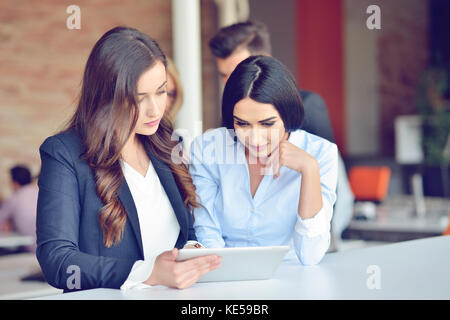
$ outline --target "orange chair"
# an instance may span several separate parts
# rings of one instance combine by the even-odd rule
[[[443,235],[450,235],[450,213],[449,216],[449,223],[447,228],[444,232]]]
[[[379,167],[359,166],[354,166],[349,171],[349,181],[353,192],[355,196],[355,200],[372,201],[380,202],[384,200],[387,194],[389,185],[391,171],[389,167],[383,166]]]

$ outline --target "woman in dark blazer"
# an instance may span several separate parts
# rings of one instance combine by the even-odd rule
[[[39,178],[39,192],[37,214],[37,256],[45,277],[50,284],[66,291],[96,288],[120,288],[125,283],[149,285],[163,285],[179,288],[186,288],[196,281],[205,273],[220,266],[220,257],[208,256],[176,263],[177,249],[183,248],[189,240],[196,240],[192,225],[191,212],[198,204],[193,183],[186,166],[172,155],[172,151],[177,142],[171,140],[173,128],[168,120],[163,116],[166,103],[166,58],[156,42],[136,29],[117,27],[104,34],[95,45],[86,64],[78,107],[66,129],[62,132],[46,139],[40,148],[42,166]],[[133,198],[138,196],[130,191],[139,189],[128,184],[123,169],[124,162],[143,177],[154,167],[154,178],[151,183],[157,184],[155,190],[162,190],[160,194],[149,193],[150,199],[167,199],[152,216],[164,221],[165,215],[173,215],[172,224],[163,226],[173,233],[175,237],[164,234],[155,242],[143,241],[147,232],[157,232],[148,221],[144,224],[141,220],[155,208]],[[152,252],[152,245],[168,249],[153,257],[146,257],[145,252]]]

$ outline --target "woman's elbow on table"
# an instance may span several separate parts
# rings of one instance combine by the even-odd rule
[[[306,266],[311,266],[319,264],[323,258],[329,247],[330,243],[330,233],[326,234],[322,234],[312,238],[304,237],[301,239],[298,238],[294,239],[295,246],[295,250],[298,258],[301,263]]]
[[[52,286],[59,289],[66,289],[67,283],[67,274],[63,271],[65,271],[62,261],[65,260],[60,258],[59,254],[56,254],[55,249],[45,245],[38,245],[36,252],[36,256],[39,263],[42,271],[47,282]]]

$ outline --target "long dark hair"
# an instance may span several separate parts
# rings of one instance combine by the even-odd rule
[[[94,171],[96,183],[97,192],[104,205],[99,211],[99,220],[103,233],[103,238],[105,246],[109,247],[120,242],[126,221],[126,212],[118,197],[117,191],[123,180],[123,175],[120,165],[121,152],[126,142],[133,132],[138,118],[137,85],[138,80],[142,73],[159,61],[166,65],[166,57],[155,40],[135,29],[124,27],[116,27],[105,33],[95,44],[89,57],[85,68],[81,92],[77,109],[68,125],[68,129],[74,128],[83,141],[86,151],[83,156]],[[193,207],[198,207],[194,185],[185,164],[174,164],[171,160],[171,153],[177,142],[171,140],[173,129],[171,123],[167,118],[163,117],[155,134],[140,137],[143,144],[147,141],[153,154],[170,167],[187,207],[191,212]]]
[[[258,102],[272,104],[277,109],[284,124],[286,131],[290,132],[301,128],[304,117],[304,108],[298,87],[293,76],[283,64],[273,57],[258,55],[260,56],[251,56],[240,63],[231,74],[225,86],[222,101],[222,124],[229,129],[233,129],[233,112],[236,103],[245,98],[248,97]]]

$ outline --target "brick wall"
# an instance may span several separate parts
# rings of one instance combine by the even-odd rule
[[[413,114],[418,113],[414,105],[417,86],[424,70],[427,66],[429,61],[428,30],[428,1],[422,0],[386,0],[373,2],[380,5],[382,26],[378,40],[379,95],[380,113],[381,154],[387,156],[393,156],[395,144],[394,137],[394,121],[396,116],[406,114]]]
[[[7,196],[11,191],[9,187],[9,167],[19,163],[29,165],[35,175],[39,172],[40,162],[38,148],[45,138],[60,130],[73,113],[85,63],[94,44],[102,34],[114,26],[123,25],[134,27],[155,38],[167,55],[172,56],[171,0],[143,0],[139,1],[103,0],[94,1],[86,0],[67,1],[55,0],[2,0],[0,4],[0,178],[0,196]],[[211,0],[201,0],[201,6],[204,70],[203,68],[203,97],[205,106],[216,106],[218,93],[214,62],[205,43],[217,29],[215,6]],[[65,9],[72,4],[78,5],[81,10],[81,30],[70,30],[66,28],[66,20],[69,16]],[[204,113],[206,128],[216,125],[217,111],[213,109]]]

